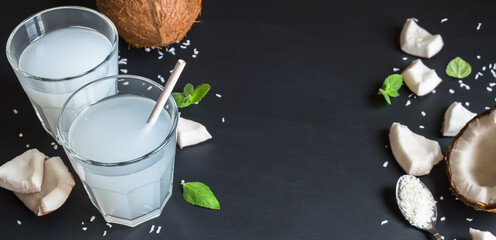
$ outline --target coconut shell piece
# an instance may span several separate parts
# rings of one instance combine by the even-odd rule
[[[36,149],[31,149],[18,156],[2,165],[0,168],[0,186],[11,191],[23,193],[31,193],[40,192],[43,179],[43,172],[45,159],[45,155]]]
[[[40,192],[28,194],[14,192],[15,195],[31,210],[37,215],[40,216],[45,215],[61,207],[68,197],[75,184],[73,177],[66,166],[63,162],[60,157],[53,157],[45,161],[44,179]]]
[[[450,182],[450,189],[457,199],[461,201],[468,206],[478,210],[496,213],[496,151],[496,112],[496,106],[477,115],[466,124],[453,139],[448,148],[447,153],[445,158],[447,170],[447,174]],[[470,153],[470,157],[463,156]],[[468,196],[470,192],[474,196]],[[476,154],[473,154],[475,148]],[[485,148],[484,152],[481,148]]]
[[[120,36],[130,44],[135,47],[143,47],[160,48],[183,39],[200,13],[201,9],[201,0],[97,0],[96,3],[99,10],[113,21],[116,27]]]

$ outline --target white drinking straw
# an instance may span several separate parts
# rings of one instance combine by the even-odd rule
[[[162,92],[158,99],[156,104],[147,121],[148,124],[154,124],[158,118],[161,111],[165,105],[167,100],[173,89],[176,83],[186,64],[185,60],[179,59],[176,64],[167,82],[166,83]]]

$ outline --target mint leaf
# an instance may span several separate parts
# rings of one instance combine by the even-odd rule
[[[192,84],[189,83],[185,85],[185,86],[182,93],[180,92],[173,92],[172,95],[175,101],[178,108],[183,108],[188,106],[192,104],[193,103],[197,103],[206,95],[210,88],[210,84],[202,84],[195,89],[194,88]]]
[[[380,88],[379,90],[380,94],[382,94],[384,97],[386,101],[390,106],[391,104],[391,102],[389,97],[387,93],[384,89]]]
[[[390,97],[395,97],[399,96],[398,90],[401,88],[403,82],[402,75],[398,74],[392,74],[385,79],[383,83],[382,88],[379,89],[379,94],[382,94],[386,101],[389,105],[391,104]]]
[[[457,57],[455,58],[449,62],[446,68],[446,74],[451,77],[461,79],[467,77],[471,72],[471,65],[459,57]]]
[[[183,187],[183,197],[188,203],[202,207],[213,209],[220,209],[220,205],[218,201],[208,186],[200,182],[190,182],[186,183],[182,180],[181,184]]]
[[[194,88],[192,84],[189,83],[185,85],[183,92],[185,96],[189,96],[190,97],[192,96],[194,92]]]
[[[175,93],[171,93],[175,101],[178,108],[183,108],[189,106],[191,104],[190,97],[184,97],[186,96],[182,93],[177,93],[173,92]]]
[[[192,104],[193,103],[197,103],[206,95],[210,88],[210,85],[208,84],[201,84],[195,89],[191,99]]]

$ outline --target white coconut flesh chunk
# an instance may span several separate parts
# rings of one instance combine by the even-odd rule
[[[396,160],[406,173],[416,176],[420,176],[429,174],[433,166],[440,162],[443,158],[440,146],[438,142],[433,140],[428,139],[411,131],[408,127],[395,122],[391,126],[389,135],[390,145],[394,156]]]
[[[469,232],[472,238],[472,240],[496,240],[496,236],[494,236],[491,232],[487,231],[481,231],[477,229],[469,228]]]
[[[31,149],[0,166],[0,186],[11,191],[23,193],[32,193],[40,191],[43,179],[43,172],[45,159],[45,155],[36,149]]]
[[[443,48],[444,44],[441,35],[433,35],[417,24],[412,18],[406,20],[400,35],[400,45],[402,50],[407,53],[414,56],[426,58],[430,58],[435,55]]]
[[[455,136],[465,125],[469,121],[477,115],[467,109],[459,102],[453,102],[448,108],[445,113],[442,131],[443,136]]]
[[[466,198],[470,200],[486,204],[496,204],[496,114],[496,110],[492,110],[489,114],[480,115],[468,123],[466,127],[456,140],[456,144],[452,148],[450,152],[449,165],[452,183],[458,192]]]
[[[177,129],[177,143],[180,148],[197,144],[205,141],[212,138],[211,134],[207,131],[206,127],[199,123],[191,120],[180,117],[178,122]]]
[[[68,197],[75,184],[74,180],[66,165],[63,162],[60,157],[53,157],[45,161],[45,167],[43,184],[42,184],[40,192],[28,194],[14,192],[17,197],[31,210],[37,215],[40,216],[47,214],[61,207]]]
[[[431,92],[442,82],[442,80],[433,69],[428,68],[420,59],[416,59],[402,72],[402,76],[405,83],[411,91],[419,96],[423,96]]]

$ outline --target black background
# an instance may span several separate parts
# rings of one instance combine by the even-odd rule
[[[408,225],[397,208],[394,195],[396,180],[404,173],[391,154],[387,135],[390,125],[396,121],[409,126],[414,132],[439,141],[444,154],[451,138],[442,137],[439,131],[445,109],[454,101],[469,102],[468,110],[479,112],[495,104],[496,90],[490,93],[485,87],[496,80],[488,70],[482,72],[481,67],[496,63],[496,2],[492,0],[480,1],[358,1],[354,0],[320,1],[215,1],[205,0],[202,5],[202,13],[186,37],[192,44],[185,50],[174,44],[177,56],[165,52],[161,60],[157,51],[131,48],[120,39],[120,57],[128,59],[128,64],[119,66],[132,74],[141,75],[157,81],[159,74],[167,78],[177,59],[185,59],[187,65],[176,88],[178,92],[187,82],[212,84],[211,91],[200,104],[181,110],[182,116],[203,123],[214,137],[211,141],[177,151],[173,194],[160,217],[133,228],[116,225],[109,229],[89,200],[79,180],[66,203],[58,210],[46,216],[36,217],[10,191],[0,190],[0,239],[340,239],[429,239],[428,235]],[[441,33],[445,43],[441,53],[423,63],[436,70],[443,81],[435,93],[420,98],[408,97],[411,92],[404,86],[390,107],[376,93],[385,77],[393,73],[393,68],[403,69],[415,58],[402,52],[399,47],[399,35],[405,20],[410,17],[418,18],[420,25],[432,33]],[[67,158],[61,147],[57,151],[50,145],[54,140],[44,131],[6,59],[2,56],[0,66],[1,162],[5,162],[25,151],[28,144],[51,156],[60,155],[69,166]],[[468,227],[496,232],[496,216],[490,213],[478,212],[458,201],[450,194],[445,162],[440,162],[428,176],[421,177],[438,201],[438,219],[443,216],[447,219],[438,223],[438,231],[448,239],[470,239]],[[95,8],[94,1],[35,1],[19,0],[2,3],[0,43],[6,43],[9,34],[23,19],[46,8],[64,5],[79,5]],[[189,181],[200,181],[211,187],[221,204],[221,211],[208,210],[190,205],[183,200],[179,182],[183,179]],[[448,78],[444,71],[447,63],[458,55],[472,64],[473,72],[464,82],[471,86],[470,90],[461,89],[456,80]],[[152,225],[162,226],[159,234],[149,232]],[[199,50],[198,58],[192,58],[193,47]],[[474,80],[475,72],[481,72],[484,76]],[[480,30],[476,30],[478,23],[482,23]],[[405,106],[408,99],[412,105]]]

